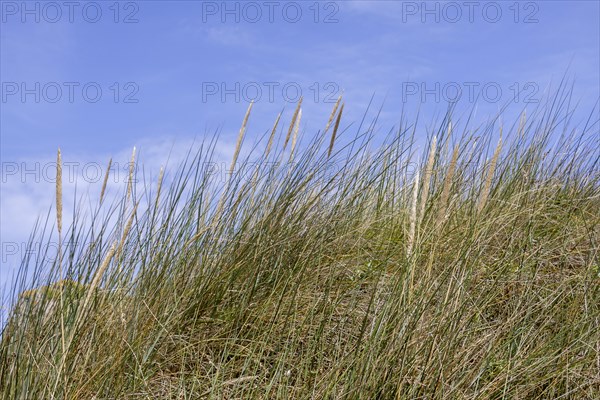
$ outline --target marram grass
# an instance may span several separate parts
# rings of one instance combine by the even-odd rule
[[[379,144],[370,129],[358,131],[354,140],[343,136],[342,104],[339,99],[326,125],[328,129],[336,117],[332,136],[316,135],[301,146],[296,140],[301,110],[298,103],[282,147],[274,146],[279,115],[261,157],[259,170],[251,177],[235,172],[222,188],[201,166],[210,161],[216,140],[207,141],[171,175],[161,170],[159,180],[138,192],[130,175],[122,202],[99,201],[90,221],[77,213],[77,223],[63,231],[58,217],[64,256],[55,261],[27,256],[12,287],[17,300],[2,331],[0,346],[0,392],[3,399],[454,399],[600,399],[600,192],[598,120],[591,119],[583,129],[565,128],[563,117],[570,109],[541,107],[504,135],[490,159],[486,149],[498,133],[497,120],[488,127],[466,127],[459,137],[460,121],[453,117],[453,129],[440,129],[430,144],[412,136],[410,127],[403,126]],[[247,108],[232,165],[245,165],[255,160],[239,157],[251,107]],[[281,159],[290,138],[295,156],[290,166],[267,162]],[[53,230],[40,225],[32,243],[50,239]],[[57,186],[57,215],[62,213]],[[103,182],[101,201],[109,195]],[[130,199],[135,206],[126,212]],[[424,153],[414,154],[417,145]]]

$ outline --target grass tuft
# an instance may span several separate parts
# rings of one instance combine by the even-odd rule
[[[172,173],[160,170],[155,195],[137,196],[133,180],[134,148],[127,187],[114,202],[103,201],[108,195],[105,177],[97,207],[88,217],[77,210],[70,228],[62,228],[61,154],[57,153],[57,232],[64,240],[53,259],[52,229],[33,231],[31,244],[47,243],[39,258],[26,254],[12,288],[16,296],[0,340],[0,399],[166,399],[227,398],[260,399],[320,398],[335,399],[599,399],[600,395],[600,178],[599,121],[592,116],[584,127],[570,128],[568,92],[543,104],[502,135],[490,160],[487,149],[497,119],[482,127],[467,126],[449,114],[429,143],[415,142],[414,126],[404,125],[381,139],[375,136],[376,123],[361,125],[354,138],[335,143],[344,106],[339,98],[323,133],[298,140],[302,101],[296,107],[282,147],[273,145],[281,115],[277,117],[265,147],[240,158],[252,104],[246,110],[232,159],[232,172],[225,183],[201,166],[212,163],[216,140],[208,140]],[[283,159],[289,139],[294,163],[269,162]],[[250,164],[261,166],[253,175],[243,172]],[[333,123],[330,143],[324,135]],[[454,147],[448,155],[450,133]]]

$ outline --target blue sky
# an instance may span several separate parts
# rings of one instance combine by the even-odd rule
[[[359,121],[373,95],[375,108],[383,107],[380,122],[382,135],[397,124],[403,109],[411,119],[419,108],[422,120],[429,121],[446,111],[447,101],[462,91],[459,112],[473,108],[477,96],[477,117],[482,121],[508,103],[508,115],[518,115],[524,108],[531,108],[566,75],[575,82],[574,99],[581,102],[581,117],[589,113],[600,94],[600,7],[597,1],[416,2],[404,1],[207,2],[191,1],[72,2],[72,7],[63,2],[3,1],[0,40],[2,193],[1,200],[2,267],[0,278],[10,275],[22,254],[12,245],[24,243],[36,217],[48,210],[54,200],[52,175],[47,167],[54,159],[57,146],[62,149],[63,160],[77,166],[104,166],[110,157],[124,165],[135,145],[149,170],[156,171],[171,152],[174,161],[194,142],[218,130],[222,133],[217,155],[228,158],[249,99],[257,96],[249,128],[250,138],[269,130],[278,112],[285,108],[284,118],[289,121],[298,89],[304,95],[302,129],[307,135],[323,128],[336,97],[343,92],[346,105],[343,126]],[[81,167],[66,184],[66,191],[88,191],[95,168],[89,167],[82,178]]]

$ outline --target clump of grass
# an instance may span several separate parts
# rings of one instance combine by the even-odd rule
[[[410,127],[403,125],[380,143],[374,139],[375,123],[359,130],[354,140],[335,144],[344,105],[339,98],[322,135],[333,125],[332,138],[314,137],[301,147],[297,138],[302,108],[297,104],[282,147],[274,140],[281,115],[277,119],[258,160],[240,157],[251,107],[245,113],[232,160],[233,173],[224,184],[200,167],[211,162],[216,140],[208,140],[170,176],[161,169],[154,194],[144,203],[137,195],[133,166],[122,198],[125,202],[103,202],[110,194],[104,181],[97,209],[88,222],[78,213],[72,226],[62,233],[65,260],[26,256],[13,286],[16,301],[0,341],[0,395],[4,399],[199,398],[383,398],[481,399],[600,398],[600,279],[598,274],[600,227],[599,121],[591,119],[583,130],[566,129],[561,115],[572,115],[561,95],[522,119],[514,131],[507,129],[488,163],[484,144],[490,142],[495,121],[484,127],[465,127],[463,137],[455,136],[461,121],[452,117],[453,152],[447,156],[448,137],[434,136],[422,154],[412,154],[415,143]],[[283,159],[290,139],[294,163],[284,165],[268,161]],[[247,180],[242,167],[257,162],[262,167]],[[41,225],[31,244],[53,236]],[[416,159],[424,161],[412,177],[408,172]],[[333,161],[339,167],[332,173],[328,169]],[[57,185],[57,224],[60,197]]]

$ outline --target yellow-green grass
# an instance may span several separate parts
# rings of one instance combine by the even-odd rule
[[[426,144],[414,139],[410,127],[402,126],[381,143],[375,142],[372,124],[348,140],[339,99],[325,126],[335,123],[332,135],[319,134],[303,143],[297,138],[302,106],[297,105],[282,146],[273,146],[276,127],[268,130],[259,170],[249,178],[235,171],[221,187],[201,167],[212,159],[213,140],[191,157],[170,177],[138,190],[129,183],[122,200],[109,204],[105,190],[91,221],[78,221],[76,231],[63,229],[62,265],[27,259],[13,289],[21,294],[0,343],[0,394],[3,399],[288,399],[292,398],[361,399],[600,399],[600,191],[598,121],[592,118],[584,130],[566,129],[562,117],[570,112],[558,94],[554,102],[530,114],[513,131],[505,126],[501,143],[497,121],[488,127],[461,129],[457,119],[448,130],[450,115]],[[241,157],[250,107],[242,124],[232,166],[257,160]],[[271,160],[287,160],[291,138],[294,164],[278,165]],[[333,174],[327,174],[331,161],[339,166]],[[48,230],[41,230],[37,236],[49,237]]]

